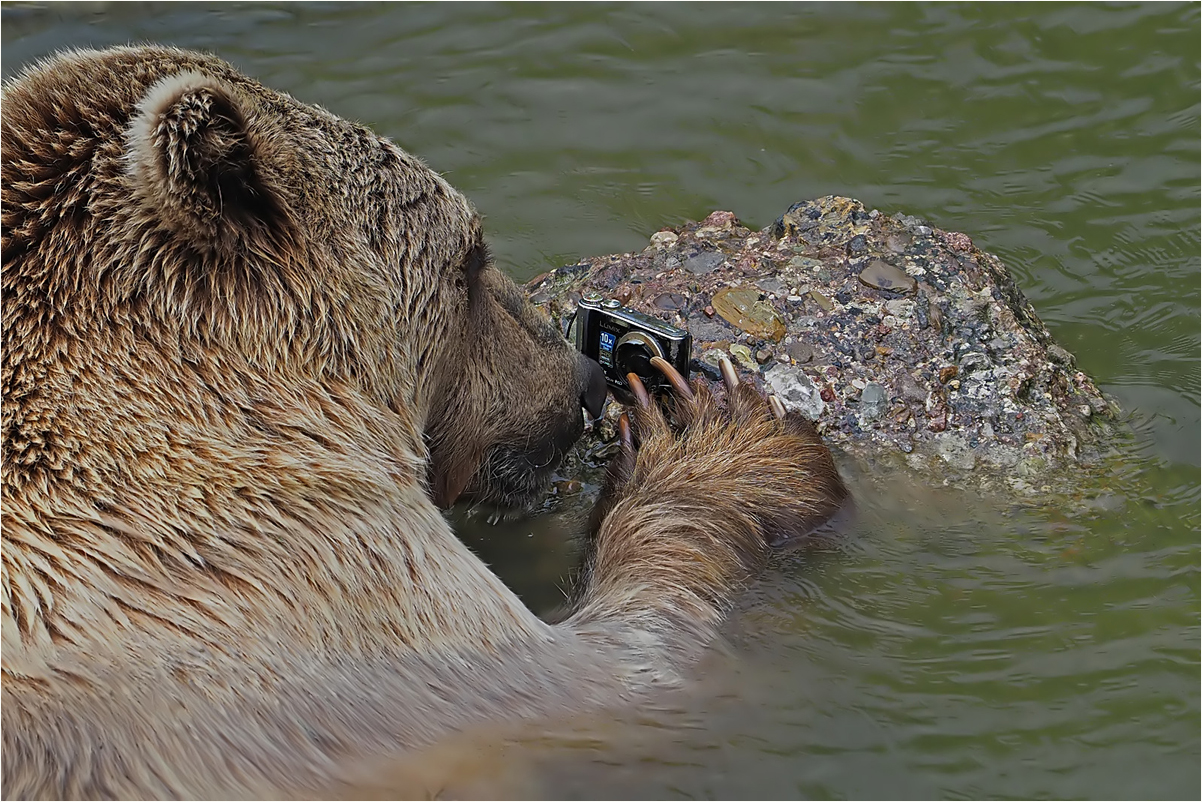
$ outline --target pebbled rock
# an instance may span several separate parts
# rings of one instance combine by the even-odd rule
[[[829,444],[875,474],[885,464],[922,474],[935,483],[1030,494],[1073,480],[1073,471],[1098,465],[1130,431],[1119,421],[1119,409],[1076,364],[1074,356],[1056,343],[1004,265],[961,233],[943,231],[927,220],[866,210],[857,200],[831,196],[795,204],[770,226],[753,232],[727,211],[657,234],[642,253],[591,257],[531,282],[530,293],[562,326],[584,290],[596,290],[690,331],[694,339],[694,375],[709,383],[721,403],[725,396],[716,368],[717,355],[745,347],[743,379],[778,394],[786,406],[814,419]],[[612,437],[613,421],[606,419],[581,449],[586,454],[597,436]],[[757,358],[762,350],[776,355],[761,368]]]

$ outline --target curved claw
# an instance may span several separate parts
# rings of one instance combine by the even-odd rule
[[[778,397],[774,395],[770,395],[768,398],[768,403],[771,411],[775,418],[782,421],[786,416],[786,410],[783,404]]]
[[[694,396],[692,391],[687,382],[681,374],[671,363],[660,357],[656,356],[651,358],[650,363],[664,375],[678,395],[689,401],[694,400]]]
[[[637,374],[632,372],[627,374],[626,378],[632,392],[639,406],[645,409],[650,409],[651,405],[650,395],[641,381]]]
[[[632,429],[628,415],[623,411],[618,420],[618,438],[623,448],[633,452],[634,446]]]
[[[728,391],[732,393],[740,383],[732,363],[724,356],[719,356],[719,365],[722,377]]]

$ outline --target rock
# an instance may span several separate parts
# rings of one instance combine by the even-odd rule
[[[1119,410],[1075,364],[1074,356],[1056,343],[1000,260],[976,248],[969,237],[942,231],[917,218],[868,212],[857,201],[833,196],[797,203],[765,230],[749,231],[726,212],[655,235],[653,244],[641,253],[591,257],[530,283],[528,290],[561,326],[584,290],[600,290],[662,320],[687,327],[694,339],[694,376],[709,383],[719,403],[725,403],[716,357],[731,350],[745,381],[777,393],[788,406],[816,419],[825,439],[848,459],[876,468],[889,463],[901,470],[926,472],[931,482],[1013,490],[1057,486],[1051,478],[1098,465],[1130,431],[1117,420]],[[613,433],[613,420],[591,431]]]
[[[678,238],[677,234],[668,230],[657,232],[651,236],[650,240],[652,247],[665,248],[672,246],[677,242]]]
[[[729,228],[739,223],[736,217],[731,211],[714,211],[702,221],[700,228]]]
[[[900,321],[907,320],[914,316],[915,302],[908,299],[894,299],[886,302],[885,305],[888,312]]]
[[[886,249],[892,253],[899,254],[904,253],[910,244],[912,238],[907,234],[903,232],[895,232],[888,235],[886,239]]]
[[[776,277],[769,278],[760,280],[756,282],[756,286],[763,292],[780,296],[785,294],[788,289],[784,281]]]
[[[904,293],[913,293],[917,286],[916,280],[903,271],[880,259],[874,259],[859,273],[859,280],[866,285],[876,289]]]
[[[1076,361],[1074,356],[1065,349],[1057,344],[1053,343],[1047,349],[1048,356],[1054,361],[1065,368],[1071,369],[1075,367]]]
[[[992,365],[987,355],[978,351],[963,352],[958,365],[958,374],[964,376],[978,371],[991,369]]]
[[[803,342],[796,342],[786,346],[786,352],[790,358],[799,364],[803,364],[811,361],[814,356],[814,352],[812,348]]]
[[[819,307],[828,312],[834,309],[834,305],[833,301],[821,292],[817,290],[811,290],[808,295],[817,303]]]
[[[788,266],[795,269],[812,273],[822,268],[823,264],[820,260],[799,256],[795,256],[788,262]]]
[[[723,263],[725,259],[722,254],[714,252],[702,252],[683,261],[685,269],[696,275],[704,275],[711,272]]]
[[[733,326],[755,337],[780,341],[786,332],[784,323],[771,305],[761,301],[757,290],[727,287],[715,293],[712,300],[712,305],[717,313]]]
[[[720,365],[722,360],[728,358],[723,349],[714,348],[705,351],[702,355],[699,360],[695,359],[694,361],[703,363],[713,368],[717,372],[720,378]]]
[[[752,370],[758,370],[757,364],[750,350],[747,346],[740,344],[732,344],[729,349],[731,355],[739,365],[745,369]]]
[[[946,244],[954,250],[960,252],[970,252],[973,248],[972,240],[965,234],[957,232],[941,232],[942,238]]]
[[[861,395],[861,418],[866,421],[876,420],[884,415],[888,402],[888,396],[883,386],[875,382],[867,382],[863,388]]]
[[[677,293],[662,293],[655,298],[653,305],[658,309],[669,311],[679,310],[685,307],[688,301],[686,297]]]
[[[896,386],[898,392],[903,400],[912,403],[925,403],[929,393],[927,389],[921,386],[915,378],[907,371],[902,371],[899,376]]]
[[[734,331],[726,325],[720,317],[694,316],[687,321],[688,329],[693,337],[694,341],[707,342],[715,342],[734,339]]]
[[[966,471],[972,470],[976,464],[976,458],[968,443],[958,434],[946,432],[935,436],[936,450],[940,458],[953,467]]]
[[[782,400],[787,410],[796,411],[812,420],[819,420],[826,408],[820,390],[809,377],[799,370],[783,366],[778,364],[764,373],[764,377],[771,389]]]

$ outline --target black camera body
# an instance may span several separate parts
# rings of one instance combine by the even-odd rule
[[[635,373],[650,392],[668,386],[665,378],[649,361],[657,355],[670,363],[687,381],[691,354],[691,335],[687,331],[621,305],[617,300],[604,298],[596,293],[588,292],[579,301],[574,327],[576,348],[583,354],[599,363],[603,370],[608,384],[619,395],[629,395],[629,386],[625,375]]]

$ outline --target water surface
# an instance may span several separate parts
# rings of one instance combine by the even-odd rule
[[[84,7],[10,5],[3,9],[3,74],[59,48],[149,40],[214,50],[272,86],[369,124],[424,158],[478,204],[503,267],[521,280],[586,255],[641,249],[653,231],[722,208],[761,228],[798,200],[836,192],[890,213],[904,211],[966,234],[1007,263],[1058,340],[1134,415],[1140,438],[1126,470],[1083,489],[1087,511],[1027,510],[901,482],[860,486],[863,515],[851,544],[835,552],[784,556],[745,598],[691,693],[604,725],[589,723],[522,748],[540,761],[535,789],[546,797],[1017,797],[1162,798],[1199,796],[1199,14],[1197,5],[458,5],[152,5],[91,3]],[[538,610],[555,605],[569,558],[563,523],[554,516],[492,528],[469,522],[463,533]]]

